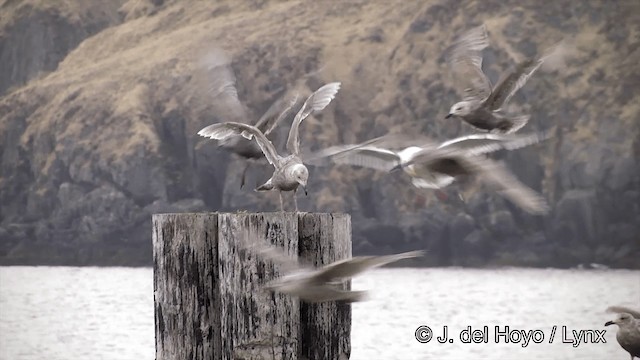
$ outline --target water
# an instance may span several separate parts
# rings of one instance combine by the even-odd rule
[[[640,308],[640,271],[618,270],[593,270],[589,271],[524,269],[483,270],[446,268],[442,269],[381,269],[356,278],[353,283],[354,289],[373,289],[370,301],[353,305],[352,359],[487,359],[506,358],[533,359],[627,359],[628,355],[615,341],[615,326],[606,328],[602,325],[614,316],[603,311],[608,305],[619,304]],[[153,276],[152,269],[107,268],[22,267],[0,267],[0,360],[61,359],[68,360],[91,359],[154,359]],[[495,325],[520,330],[541,330],[545,342],[537,344],[532,341],[525,348],[519,343],[495,343]],[[575,347],[562,341],[562,325],[570,330],[607,330],[604,343],[587,343]],[[423,344],[415,340],[415,329],[421,325],[429,325],[437,336],[441,336],[444,325],[448,326],[449,337],[454,339],[453,343],[439,344],[435,339]],[[468,326],[479,330],[488,325],[488,343],[462,344],[458,334]],[[549,337],[554,324],[558,327],[554,342],[549,345]]]

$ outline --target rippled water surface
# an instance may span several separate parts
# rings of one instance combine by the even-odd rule
[[[621,349],[615,340],[615,327],[604,328],[603,324],[614,316],[603,311],[608,305],[619,304],[640,308],[640,271],[604,270],[595,271],[522,269],[484,270],[446,268],[442,269],[381,269],[354,279],[353,289],[372,289],[371,300],[353,305],[352,359],[487,359],[508,358],[531,359],[628,359],[628,354]],[[151,269],[106,268],[22,267],[0,267],[0,360],[55,359],[75,360],[86,359],[154,359],[153,274]],[[515,330],[538,331],[545,337],[542,343],[530,343],[524,348],[521,343],[495,343],[495,326]],[[572,330],[607,330],[604,343],[589,343],[576,346],[562,341],[562,326],[568,330],[565,341],[573,339]],[[428,325],[436,335],[441,337],[445,324],[454,343],[438,343],[434,338],[428,343],[419,343],[415,337],[416,327]],[[469,325],[473,331],[488,326],[487,343],[465,344],[460,341],[460,334]],[[550,344],[549,340],[554,324],[557,330],[554,341]]]

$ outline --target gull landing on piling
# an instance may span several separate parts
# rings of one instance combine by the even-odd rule
[[[294,119],[290,129],[286,145],[290,155],[284,157],[279,155],[271,141],[255,126],[234,122],[221,123],[208,126],[199,131],[198,135],[218,140],[223,140],[233,136],[240,135],[249,140],[254,138],[269,163],[274,166],[275,171],[269,180],[254,190],[258,191],[278,190],[279,194],[281,211],[284,211],[283,191],[294,191],[294,197],[295,211],[298,212],[297,201],[295,195],[299,186],[302,186],[306,194],[306,188],[309,175],[307,167],[303,164],[300,150],[299,127],[302,121],[312,113],[323,110],[334,98],[340,88],[340,82],[335,82],[324,85],[308,97]]]
[[[207,103],[210,98],[213,104],[216,116],[230,122],[247,123],[250,117],[248,111],[239,99],[236,87],[236,77],[231,66],[231,57],[217,47],[206,53],[200,60],[199,69],[202,73],[198,78],[197,84],[199,85],[198,91],[207,95]],[[219,142],[219,147],[238,156],[246,161],[241,177],[240,187],[244,187],[247,170],[252,162],[264,162],[265,156],[257,144],[238,135],[226,137]],[[267,137],[288,115],[298,100],[298,95],[294,93],[290,95],[285,94],[275,101],[259,119],[253,125]]]

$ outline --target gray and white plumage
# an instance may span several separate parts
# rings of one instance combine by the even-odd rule
[[[308,302],[317,302],[336,301],[353,302],[366,300],[367,291],[342,290],[342,284],[353,277],[371,269],[383,266],[387,264],[405,259],[418,257],[423,255],[424,251],[412,251],[393,255],[379,256],[360,256],[334,262],[325,266],[316,268],[302,265],[297,261],[289,257],[281,250],[271,245],[263,244],[255,244],[247,249],[272,261],[284,275],[263,286],[267,290],[287,294]]]
[[[630,358],[633,360],[634,357],[640,357],[640,320],[634,317],[633,315],[626,312],[620,312],[614,320],[606,322],[604,325],[609,326],[614,324],[619,326],[616,335],[616,339],[622,348],[630,354]]]
[[[631,309],[631,308],[623,306],[611,306],[606,309],[606,312],[615,313],[627,313],[631,315],[636,319],[640,320],[640,310]]]
[[[455,178],[462,176],[473,177],[488,185],[527,212],[534,214],[544,214],[550,210],[545,199],[539,194],[519,181],[503,164],[482,155],[488,152],[498,150],[497,144],[468,149],[452,144],[444,147],[427,145],[412,155],[411,159],[402,163],[398,167],[403,168],[413,165],[418,165],[427,169],[432,172],[449,176]],[[532,139],[524,139],[519,142],[524,146],[533,143]],[[530,135],[535,139],[538,134]],[[489,144],[496,139],[489,139]],[[538,137],[538,140],[546,137]],[[515,145],[519,141],[514,141]]]
[[[500,133],[513,133],[525,126],[529,119],[529,115],[512,115],[505,113],[504,108],[515,94],[540,67],[545,61],[563,54],[560,43],[544,52],[542,56],[525,59],[516,65],[514,69],[504,74],[494,87],[482,70],[482,58],[481,51],[489,45],[486,27],[483,25],[472,29],[461,36],[446,50],[447,61],[456,81],[459,85],[463,93],[463,100],[453,105],[445,118],[458,117],[478,130]]]
[[[204,86],[206,92],[210,94],[216,112],[216,116],[228,122],[250,123],[248,111],[240,101],[238,95],[236,87],[236,78],[231,65],[231,59],[221,49],[215,49],[206,54],[201,60],[203,71],[201,82],[206,81]],[[254,126],[267,136],[285,119],[298,100],[296,93],[290,95],[286,94],[277,99],[255,123]],[[245,176],[251,161],[264,161],[264,155],[257,143],[237,135],[226,137],[219,142],[219,147],[239,156],[248,161],[242,173],[241,188],[245,182]]]
[[[417,139],[407,138],[403,141],[398,137],[389,142],[383,137],[368,142],[364,145],[344,145],[325,149],[315,154],[314,158],[330,157],[334,163],[360,166],[387,172],[396,169],[401,169],[411,177],[412,184],[417,188],[440,189],[451,184],[460,176],[474,176],[495,187],[498,191],[530,213],[543,213],[548,211],[548,206],[542,197],[519,181],[501,164],[482,155],[503,149],[512,150],[540,142],[548,137],[547,133],[535,133],[526,135],[506,134],[476,134],[461,137],[438,144],[425,138]],[[411,145],[400,150],[392,150],[390,144],[411,143]]]
[[[323,110],[336,95],[340,87],[340,83],[335,82],[324,85],[308,97],[296,115],[291,126],[287,142],[287,149],[291,154],[285,157],[279,155],[271,141],[257,127],[237,122],[228,122],[211,125],[199,131],[198,135],[218,140],[223,140],[231,137],[240,135],[249,140],[253,138],[268,162],[274,166],[275,170],[270,179],[262,185],[256,188],[257,191],[279,190],[281,208],[284,212],[284,205],[282,197],[282,191],[294,191],[294,197],[295,208],[297,212],[297,204],[295,197],[298,186],[302,186],[305,191],[309,174],[307,167],[303,164],[300,153],[299,127],[302,121],[312,113]]]

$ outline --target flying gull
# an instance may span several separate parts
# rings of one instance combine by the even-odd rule
[[[241,135],[250,141],[253,137],[269,163],[276,169],[270,179],[265,183],[254,190],[258,191],[279,190],[281,211],[284,211],[284,204],[281,191],[294,191],[295,212],[298,210],[295,194],[300,185],[307,194],[306,186],[309,174],[307,167],[303,164],[300,153],[299,127],[302,121],[312,113],[323,110],[332,100],[340,88],[340,82],[335,82],[324,85],[308,97],[294,119],[290,130],[286,145],[290,155],[284,157],[279,155],[274,146],[257,127],[237,122],[227,122],[208,126],[199,131],[198,135],[218,140],[223,140],[233,136]]]
[[[476,176],[485,182],[492,185],[505,196],[528,212],[538,214],[548,212],[548,206],[542,197],[519,181],[501,164],[484,156],[485,154],[503,149],[512,150],[540,142],[548,137],[547,133],[535,133],[527,135],[505,134],[475,134],[458,138],[444,142],[438,145],[426,138],[418,140],[405,140],[404,143],[415,141],[415,144],[398,151],[392,150],[388,145],[398,143],[398,137],[388,142],[384,136],[368,142],[364,145],[344,145],[325,149],[315,153],[314,160],[329,156],[334,163],[366,167],[382,171],[392,171],[401,169],[411,177],[412,184],[417,188],[440,189],[449,185],[462,175]]]
[[[254,244],[249,250],[272,261],[284,275],[264,285],[265,290],[287,294],[308,302],[318,302],[335,301],[354,302],[366,300],[367,291],[342,290],[342,284],[347,280],[368,270],[404,259],[419,257],[423,255],[424,251],[412,251],[398,254],[382,256],[360,256],[334,262],[325,266],[316,268],[303,265],[288,256],[281,250],[272,245],[262,244]]]
[[[447,60],[455,80],[464,92],[464,99],[452,106],[446,118],[457,117],[479,130],[497,133],[513,133],[523,127],[529,121],[529,115],[510,115],[505,113],[503,109],[512,97],[545,61],[557,62],[562,53],[560,43],[545,52],[541,57],[528,58],[518,64],[509,72],[505,73],[494,87],[482,70],[482,58],[481,51],[489,45],[485,24],[472,29],[461,36],[445,51]]]
[[[615,324],[619,326],[617,331],[616,338],[621,347],[629,353],[631,360],[635,357],[640,357],[640,320],[636,318],[631,314],[626,312],[620,312],[614,320],[607,322],[603,325],[607,326]]]
[[[236,78],[233,71],[230,58],[220,49],[215,49],[205,55],[202,60],[202,66],[207,73],[198,81],[211,81],[206,86],[206,91],[211,94],[215,103],[216,115],[226,121],[246,123],[249,118],[247,111],[239,99],[236,87]],[[242,173],[240,188],[244,186],[247,171],[251,163],[264,161],[265,157],[257,143],[238,135],[227,137],[219,142],[219,147],[246,160],[246,164]],[[286,118],[298,99],[297,93],[289,95],[285,94],[275,101],[259,119],[255,122],[254,126],[267,136]]]

